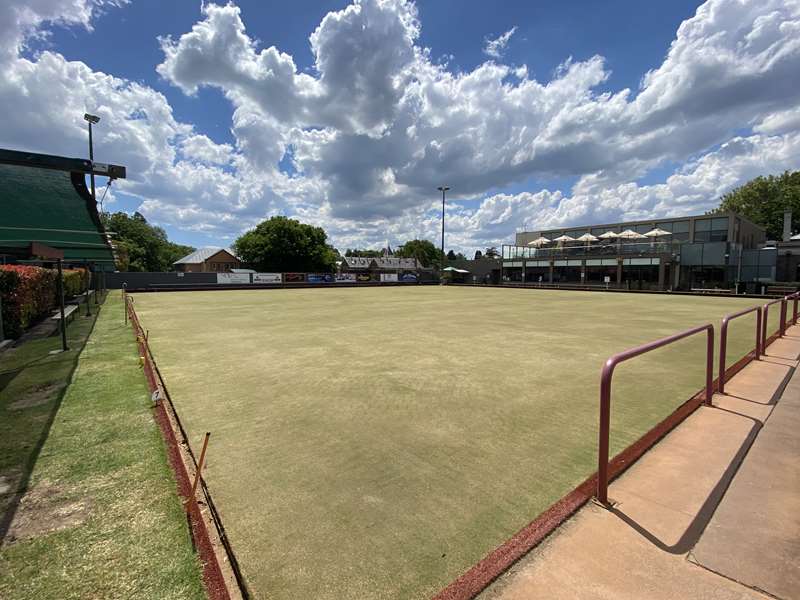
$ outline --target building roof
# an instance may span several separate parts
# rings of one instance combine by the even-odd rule
[[[218,247],[205,247],[196,250],[188,255],[174,262],[173,264],[201,264],[213,256],[221,252],[225,252],[238,261],[238,259],[231,249],[226,249]]]
[[[68,262],[114,263],[113,249],[99,217],[95,202],[87,188],[85,175],[90,172],[107,176],[125,177],[125,168],[111,165],[101,165],[85,160],[0,149],[0,224],[0,252],[27,258],[36,256],[38,247],[54,250]]]

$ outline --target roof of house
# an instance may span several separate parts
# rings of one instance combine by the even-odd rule
[[[201,264],[213,256],[221,252],[225,252],[235,259],[238,260],[232,250],[218,247],[205,247],[196,250],[188,255],[174,262],[173,264]]]
[[[38,248],[44,247],[55,250],[68,262],[86,262],[113,265],[114,259],[112,246],[99,217],[95,202],[86,185],[86,172],[100,173],[98,165],[85,160],[0,149],[0,224],[0,252],[23,256],[35,256]],[[116,167],[115,176],[125,177],[124,167]]]

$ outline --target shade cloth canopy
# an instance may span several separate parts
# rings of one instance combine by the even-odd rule
[[[468,270],[460,269],[453,267],[449,266],[442,269],[444,271],[460,273],[465,274],[470,272]]]

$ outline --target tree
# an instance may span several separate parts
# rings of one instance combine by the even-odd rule
[[[474,255],[474,260],[480,260],[483,256],[481,251],[477,249]]]
[[[792,210],[792,231],[796,232],[800,227],[800,171],[791,172],[787,171],[777,176],[758,177],[733,190],[722,196],[720,206],[715,212],[737,212],[753,222],[766,228],[768,239],[781,239],[783,228],[783,215],[785,210]]]
[[[486,248],[484,255],[487,258],[497,259],[500,258],[500,254],[497,249],[496,247],[488,247],[490,248]]]
[[[114,234],[112,238],[118,259],[117,266],[119,270],[142,271],[170,271],[175,261],[194,251],[193,247],[177,244],[169,241],[165,231],[161,228],[149,224],[143,215],[137,212],[130,216],[122,211],[111,214],[104,212],[102,216],[105,228]]]
[[[346,249],[344,256],[347,257],[355,257],[376,258],[380,257],[384,254],[380,251],[376,250]]]
[[[327,235],[323,229],[281,216],[275,216],[259,224],[256,228],[245,233],[234,242],[233,248],[241,260],[262,271],[332,272],[335,265],[336,253],[327,243]]]
[[[431,241],[415,239],[407,242],[396,249],[394,255],[395,257],[406,258],[416,258],[422,266],[426,267],[437,266],[441,266],[443,256],[441,250],[435,247]]]
[[[447,260],[450,261],[456,260],[456,255],[452,249],[450,249],[447,254]]]

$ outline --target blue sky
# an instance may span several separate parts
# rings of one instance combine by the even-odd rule
[[[368,246],[433,235],[437,228],[435,183],[445,180],[453,187],[449,245],[466,251],[510,240],[516,230],[706,210],[725,191],[753,174],[796,167],[797,91],[783,82],[800,64],[788,32],[798,19],[798,2],[631,2],[516,2],[368,0],[349,2],[241,2],[203,6],[195,2],[46,0],[27,6],[6,7],[5,87],[0,87],[0,105],[26,97],[53,122],[21,123],[0,137],[2,146],[77,155],[85,150],[79,115],[86,109],[104,115],[95,136],[98,160],[127,164],[131,179],[114,186],[109,209],[141,212],[167,229],[171,239],[196,246],[229,244],[238,234],[272,214],[285,214],[324,226],[337,247]],[[308,39],[319,26],[316,43]]]

